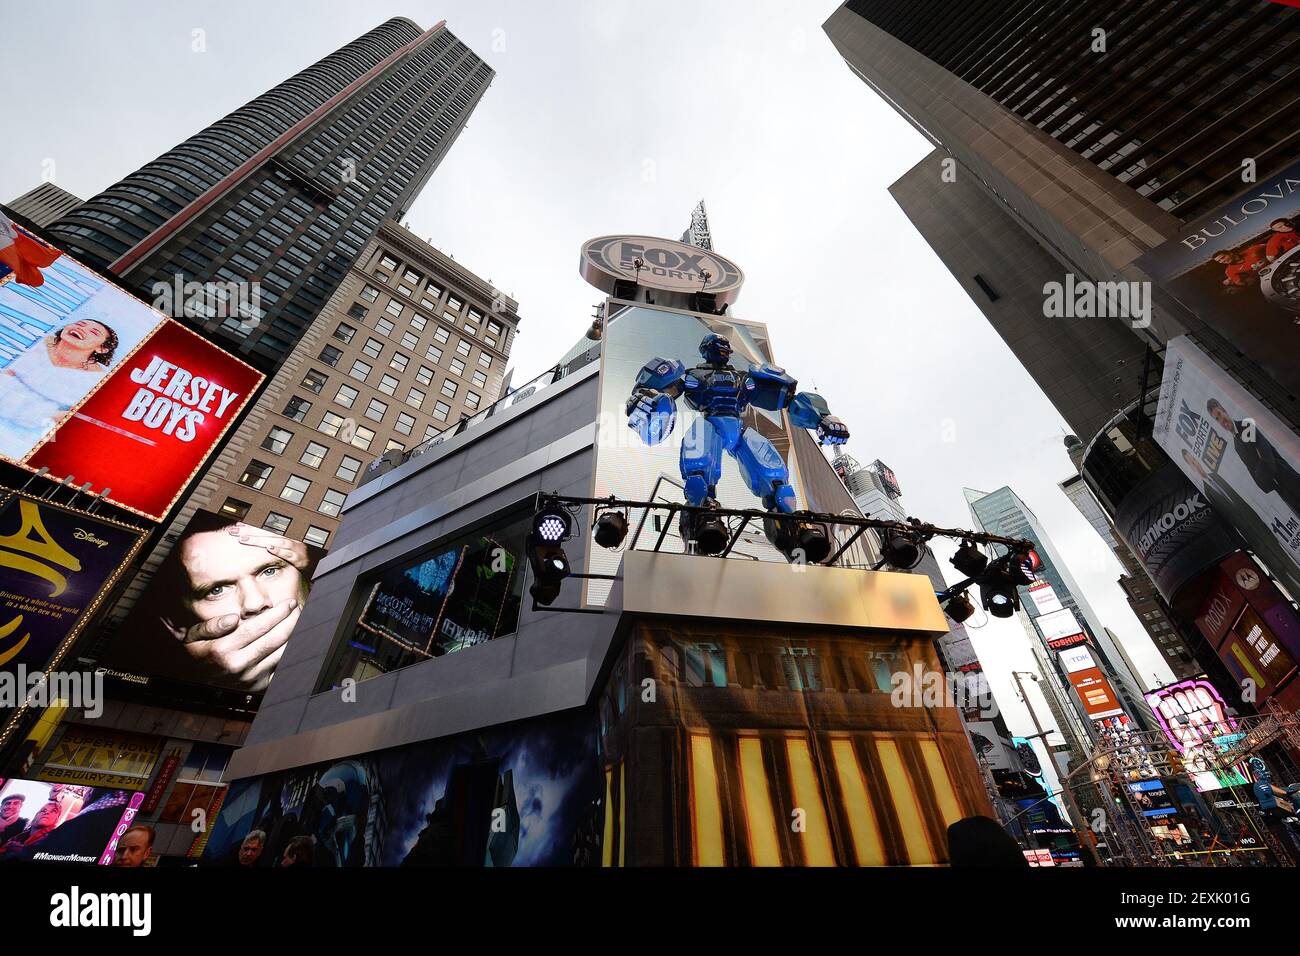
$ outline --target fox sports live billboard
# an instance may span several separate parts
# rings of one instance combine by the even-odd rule
[[[62,253],[30,275],[8,274],[0,280],[0,457],[32,470],[47,467],[52,478],[91,482],[92,490],[112,489],[106,499],[147,517],[160,521],[260,385],[263,375]]]

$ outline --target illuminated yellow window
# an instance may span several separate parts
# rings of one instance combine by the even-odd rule
[[[898,746],[893,740],[881,738],[876,741],[877,751],[902,832],[905,846],[911,865],[934,865],[937,859],[930,847],[923,816],[915,789],[905,769]]]
[[[745,800],[745,814],[751,854],[755,866],[779,866],[783,864],[775,814],[772,805],[767,775],[763,762],[761,739],[754,737],[740,737],[739,749],[742,792]]]
[[[844,801],[844,810],[850,825],[850,834],[853,842],[857,865],[862,866],[876,866],[885,865],[887,861],[882,837],[861,766],[851,740],[844,738],[831,740],[831,752]]]
[[[693,821],[694,864],[698,866],[725,866],[725,856],[721,807],[711,738],[706,734],[695,734],[690,737],[691,776],[690,786]]]
[[[807,739],[803,738],[787,738],[786,747],[790,765],[791,779],[795,809],[802,810],[805,827],[804,831],[796,833],[797,840],[803,848],[806,864],[812,866],[834,866],[836,863],[827,815],[822,799]]]

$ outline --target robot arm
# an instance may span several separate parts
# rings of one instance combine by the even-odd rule
[[[812,392],[801,392],[794,397],[789,406],[791,420],[796,426],[816,430],[819,442],[824,445],[838,445],[846,443],[849,437],[849,431],[842,421],[830,413],[827,403],[820,395]]]
[[[676,411],[675,400],[684,388],[685,369],[681,362],[655,357],[642,368],[637,376],[634,388],[625,406],[629,426],[649,445],[660,444],[674,429]]]

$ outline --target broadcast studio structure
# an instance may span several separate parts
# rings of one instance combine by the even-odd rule
[[[847,438],[848,427],[777,365],[766,327],[733,314],[743,273],[711,249],[646,236],[605,236],[583,244],[580,274],[607,296],[591,328],[551,371],[514,388],[447,436],[377,461],[347,501],[334,548],[319,564],[308,604],[247,738],[228,766],[231,787],[207,845],[209,860],[226,859],[251,829],[263,830],[273,852],[298,834],[314,835],[318,865],[381,866],[452,863],[475,865],[934,865],[947,860],[947,827],[963,817],[993,814],[956,707],[894,705],[894,674],[940,671],[933,642],[949,628],[929,577],[873,568],[906,565],[907,540],[863,517],[818,446]]]

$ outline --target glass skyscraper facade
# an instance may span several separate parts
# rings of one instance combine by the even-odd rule
[[[394,17],[241,107],[65,215],[48,229],[52,237],[75,257],[120,276],[140,296],[152,302],[156,283],[171,287],[178,281],[258,283],[261,297],[251,316],[210,304],[196,321],[220,343],[266,371],[280,365],[386,218],[401,218],[461,131],[494,74],[492,70],[441,23],[426,31],[407,19]]]

